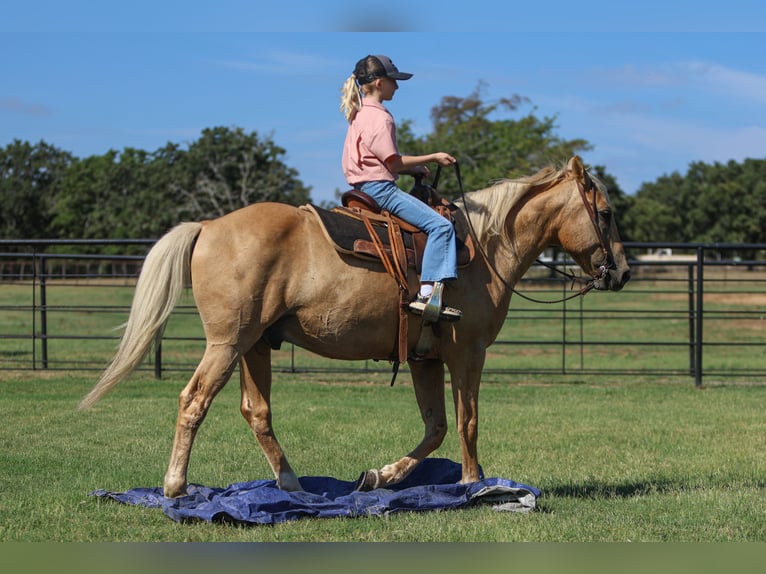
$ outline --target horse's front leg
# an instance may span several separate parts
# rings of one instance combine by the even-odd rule
[[[357,483],[357,490],[366,491],[389,486],[401,482],[419,463],[440,446],[447,432],[447,423],[444,393],[444,366],[441,361],[430,360],[419,362],[409,362],[417,401],[425,427],[424,438],[417,447],[406,456],[394,463],[385,466],[379,470],[375,469],[364,472]]]
[[[456,424],[461,446],[462,464],[462,483],[466,484],[479,481],[480,477],[477,446],[479,425],[478,402],[479,390],[486,351],[474,349],[469,355],[457,361],[450,365],[451,384],[456,415]]]
[[[288,491],[298,491],[302,490],[297,476],[291,467],[277,439],[272,426],[272,414],[270,406],[270,396],[272,380],[271,357],[271,348],[261,340],[242,356],[240,368],[241,402],[240,410],[258,441],[271,467],[279,487]]]

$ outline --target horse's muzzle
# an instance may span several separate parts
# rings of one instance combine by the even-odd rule
[[[596,290],[609,291],[620,291],[630,279],[631,275],[631,272],[629,268],[619,269],[621,268],[612,268],[606,272],[603,276],[593,281],[593,285]]]

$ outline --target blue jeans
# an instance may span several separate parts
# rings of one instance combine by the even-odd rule
[[[430,207],[418,199],[401,190],[391,181],[374,181],[361,184],[360,188],[377,202],[380,207],[424,231],[427,235],[427,241],[422,263],[421,282],[432,282],[448,280],[457,278],[457,262],[455,232],[452,223],[437,213]]]

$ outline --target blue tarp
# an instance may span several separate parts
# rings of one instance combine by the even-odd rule
[[[122,493],[103,490],[93,491],[91,495],[115,500],[127,504],[161,509],[170,518],[179,522],[195,520],[249,524],[272,524],[309,517],[321,518],[370,516],[405,511],[428,511],[459,508],[479,503],[492,504],[494,509],[522,512],[533,510],[540,492],[537,488],[501,478],[483,478],[478,482],[465,485],[459,483],[461,476],[461,465],[448,459],[430,458],[425,460],[402,482],[389,488],[363,492],[354,491],[355,483],[328,477],[300,477],[303,492],[288,492],[278,489],[275,480],[259,480],[232,484],[224,489],[190,484],[185,497],[165,499],[161,488],[135,488]]]

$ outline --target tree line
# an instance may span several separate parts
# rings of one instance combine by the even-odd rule
[[[216,127],[203,130],[199,138],[184,148],[174,142],[152,152],[132,148],[81,158],[41,140],[37,144],[16,140],[0,150],[0,237],[7,239],[62,238],[158,238],[179,221],[213,218],[255,202],[278,201],[300,206],[311,201],[310,189],[284,161],[285,151],[270,137],[238,128]],[[608,187],[624,241],[761,243],[766,241],[766,158],[721,164],[692,163],[686,174],[674,173],[643,184],[634,195],[625,194],[604,166],[590,166]],[[447,150],[458,158],[466,190],[485,187],[490,180],[528,175],[544,165],[563,162],[576,153],[586,158],[592,144],[583,139],[564,140],[556,134],[556,117],[537,117],[534,108],[522,115],[520,111],[531,102],[518,95],[490,102],[485,100],[481,83],[468,97],[444,97],[431,111],[432,130],[416,137],[410,120],[403,120],[398,127],[398,143],[403,153],[418,154],[438,149]],[[456,182],[445,173],[438,190],[447,197],[457,194]],[[412,184],[400,178],[402,187]]]
[[[0,236],[8,239],[53,238],[71,239],[138,238],[157,238],[181,220],[214,218],[248,204],[261,201],[282,201],[298,205],[310,201],[309,188],[299,180],[297,170],[286,165],[282,159],[286,152],[269,137],[260,137],[256,132],[248,133],[241,129],[217,127],[203,130],[200,137],[185,149],[172,142],[153,152],[130,148],[118,152],[114,150],[82,159],[42,141],[36,144],[17,140],[0,150]]]

